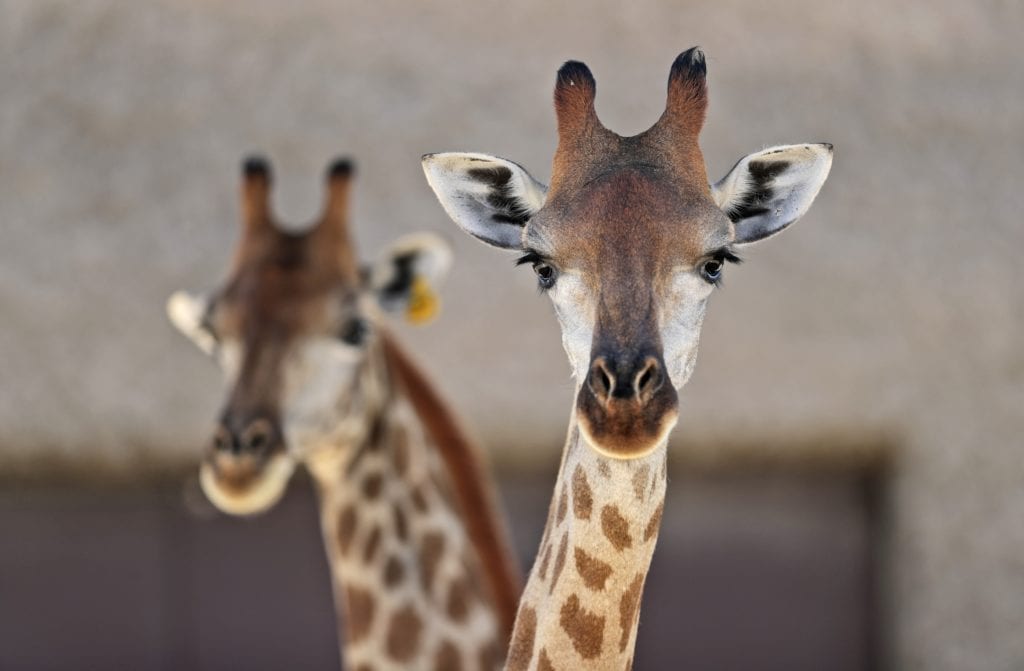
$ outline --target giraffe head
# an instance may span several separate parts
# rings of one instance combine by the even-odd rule
[[[521,252],[519,262],[533,267],[542,290],[550,296],[562,329],[562,340],[577,382],[575,415],[586,444],[606,456],[623,459],[642,457],[664,440],[677,419],[677,392],[692,374],[706,305],[728,262],[736,262],[741,248],[776,234],[805,214],[828,175],[832,158],[831,144],[805,144],[772,147],[744,157],[722,180],[710,185],[698,141],[707,106],[706,62],[703,53],[697,47],[680,54],[670,69],[666,110],[649,130],[627,138],[605,129],[595,113],[596,82],[585,64],[569,61],[558,72],[554,95],[558,134],[550,187],[545,187],[514,162],[478,153],[447,153],[424,155],[423,166],[428,180],[448,214],[465,231],[491,245]]]
[[[351,445],[368,431],[367,413],[383,400],[373,368],[382,365],[378,332],[383,311],[404,311],[413,322],[429,318],[437,304],[430,286],[446,272],[451,257],[447,245],[432,235],[420,234],[401,238],[369,268],[360,267],[348,233],[347,210],[353,169],[349,160],[337,160],[327,170],[326,201],[321,218],[303,233],[280,229],[270,209],[271,168],[266,161],[254,157],[244,162],[241,189],[242,230],[227,281],[206,296],[177,292],[168,301],[167,310],[173,324],[220,364],[227,379],[228,395],[201,465],[200,482],[209,499],[226,513],[243,514],[257,513],[273,505],[282,495],[295,464],[317,449]]]

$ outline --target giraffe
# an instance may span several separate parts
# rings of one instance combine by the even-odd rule
[[[168,314],[174,325],[220,363],[228,382],[228,397],[200,467],[200,483],[208,498],[224,512],[241,516],[262,512],[278,502],[297,464],[306,465],[316,486],[336,608],[347,629],[339,634],[345,667],[353,671],[396,669],[493,669],[500,666],[518,602],[519,578],[496,507],[493,488],[476,452],[431,384],[383,326],[383,312],[403,311],[412,322],[428,319],[437,307],[432,287],[447,270],[450,248],[434,235],[416,234],[399,239],[371,268],[359,267],[348,233],[347,211],[353,167],[349,160],[339,159],[328,168],[325,206],[320,220],[303,233],[285,231],[278,225],[270,207],[271,167],[264,159],[244,161],[241,191],[242,231],[227,282],[206,297],[177,291],[168,301]]]
[[[558,136],[550,186],[544,186],[515,162],[480,153],[442,153],[423,156],[424,173],[449,216],[466,232],[493,246],[520,252],[518,263],[533,267],[541,290],[552,300],[575,382],[575,401],[546,527],[519,608],[505,668],[545,671],[578,668],[629,669],[632,665],[642,592],[660,526],[666,489],[667,437],[678,418],[678,392],[693,372],[706,304],[728,262],[738,262],[741,248],[779,232],[806,213],[832,166],[831,144],[780,145],[745,156],[721,180],[710,186],[698,141],[707,106],[706,60],[695,47],[680,54],[671,66],[665,112],[649,130],[627,138],[605,128],[595,113],[596,82],[589,69],[581,62],[568,61],[558,72],[554,94]]]

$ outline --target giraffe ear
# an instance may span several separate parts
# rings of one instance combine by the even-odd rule
[[[203,296],[189,293],[184,291],[178,291],[171,295],[166,304],[166,312],[173,325],[183,334],[191,340],[207,355],[211,355],[216,347],[216,337],[206,320],[209,304],[209,299]]]
[[[432,319],[438,313],[440,306],[437,290],[449,269],[452,255],[449,245],[436,235],[428,233],[419,233],[403,236],[384,252],[370,270],[369,279],[370,289],[382,307],[389,312],[402,311],[407,319],[414,324],[424,323]]]
[[[718,205],[735,224],[736,244],[752,243],[774,235],[793,223],[806,213],[829,174],[833,153],[831,144],[804,144],[772,147],[749,155],[740,160],[724,178],[712,186],[712,195]]]
[[[488,244],[507,249],[520,249],[522,230],[528,220],[543,206],[547,192],[547,187],[533,179],[525,169],[513,162],[486,154],[470,153],[441,153],[423,155],[422,164],[427,179],[448,215],[465,231]]]

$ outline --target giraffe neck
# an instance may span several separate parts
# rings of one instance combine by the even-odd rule
[[[412,407],[401,388],[379,380],[377,388],[387,390],[384,402],[364,404],[369,408],[368,432],[356,446],[320,451],[310,467],[318,486],[321,508],[321,523],[340,619],[345,623],[343,656],[347,670],[496,669],[505,643],[500,639],[497,619],[481,573],[481,567],[452,502],[448,479]]]
[[[640,600],[660,526],[666,487],[666,442],[645,457],[628,461],[605,458],[586,445],[572,420],[541,545],[521,601],[506,667],[510,671],[584,668],[625,670],[631,667],[637,628]]]

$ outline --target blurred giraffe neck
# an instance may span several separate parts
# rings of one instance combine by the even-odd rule
[[[320,450],[310,464],[320,495],[322,529],[331,569],[336,603],[345,626],[343,655],[348,669],[498,669],[507,637],[479,553],[467,531],[447,470],[407,391],[404,380],[385,359],[389,349],[385,345],[368,357],[363,376],[372,375],[375,381],[361,380],[358,390],[373,390],[363,399],[354,399],[367,410],[365,437],[354,446]]]

